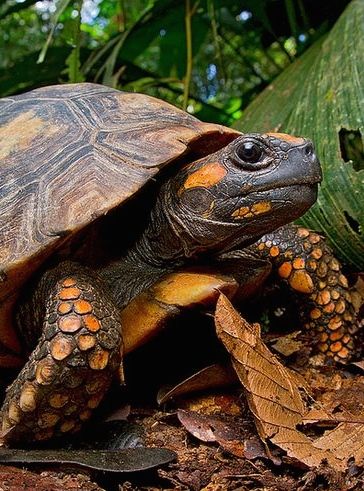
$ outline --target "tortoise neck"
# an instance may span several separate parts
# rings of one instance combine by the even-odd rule
[[[139,238],[121,259],[113,262],[99,271],[100,275],[108,285],[118,306],[123,308],[136,296],[156,282],[164,275],[183,265],[186,261],[183,255],[183,248],[176,232],[169,219],[168,213],[165,212],[164,204],[159,197],[156,204],[151,212],[149,223]]]

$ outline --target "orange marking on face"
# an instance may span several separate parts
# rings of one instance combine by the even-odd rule
[[[204,165],[200,168],[188,176],[184,184],[184,189],[188,189],[196,187],[200,187],[209,188],[217,184],[224,178],[228,171],[219,163],[214,162]]]
[[[237,219],[246,218],[250,218],[254,216],[266,213],[271,210],[271,203],[269,202],[261,202],[254,204],[250,209],[247,207],[242,207],[236,210],[232,213],[232,216]]]
[[[81,296],[81,291],[76,287],[70,287],[68,288],[62,289],[59,294],[59,298],[62,300],[70,300],[79,298],[80,294]]]
[[[287,142],[299,145],[303,144],[305,140],[304,139],[300,137],[296,137],[288,134],[282,133],[269,132],[267,135],[276,138],[283,140]]]
[[[86,314],[91,312],[92,310],[92,306],[88,301],[82,300],[77,300],[74,304],[74,310],[79,314]]]
[[[83,318],[85,325],[89,331],[94,332],[98,331],[101,327],[99,320],[93,315],[91,314],[87,315],[86,314]]]
[[[252,211],[254,215],[259,215],[265,213],[266,213],[271,210],[271,203],[266,201],[262,201],[257,203],[252,206]]]
[[[280,277],[286,279],[290,276],[292,270],[292,266],[291,263],[286,261],[279,267],[278,272]]]
[[[312,244],[308,241],[304,241],[303,244],[303,248],[306,252],[310,252],[312,249]]]
[[[253,216],[251,215],[253,214],[248,212],[250,211],[250,208],[245,206],[240,208],[239,208],[232,213],[232,218],[233,216],[236,220],[237,219],[243,218],[249,213],[249,216]]]

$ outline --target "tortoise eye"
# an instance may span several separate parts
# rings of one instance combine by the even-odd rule
[[[244,162],[251,163],[255,163],[259,161],[262,155],[262,149],[256,142],[248,141],[243,143],[236,148],[236,154],[239,159]]]

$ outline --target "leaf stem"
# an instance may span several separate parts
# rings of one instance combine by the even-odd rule
[[[190,0],[185,0],[185,22],[186,44],[186,72],[184,82],[183,105],[183,109],[186,110],[188,105],[189,91],[191,82],[193,61],[192,56],[192,36],[191,19],[193,14],[191,10]]]

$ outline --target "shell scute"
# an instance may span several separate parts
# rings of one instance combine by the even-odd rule
[[[111,88],[94,84],[69,84],[42,88],[0,100],[0,204],[2,212],[0,218],[0,262],[4,280],[0,284],[0,344],[15,351],[19,346],[12,329],[11,315],[14,303],[22,285],[43,262],[73,234],[126,200],[138,190],[165,165],[187,152],[189,145],[208,135],[213,140],[221,140],[219,147],[238,136],[238,132],[214,124],[204,123],[164,102],[146,95],[123,93]]]

